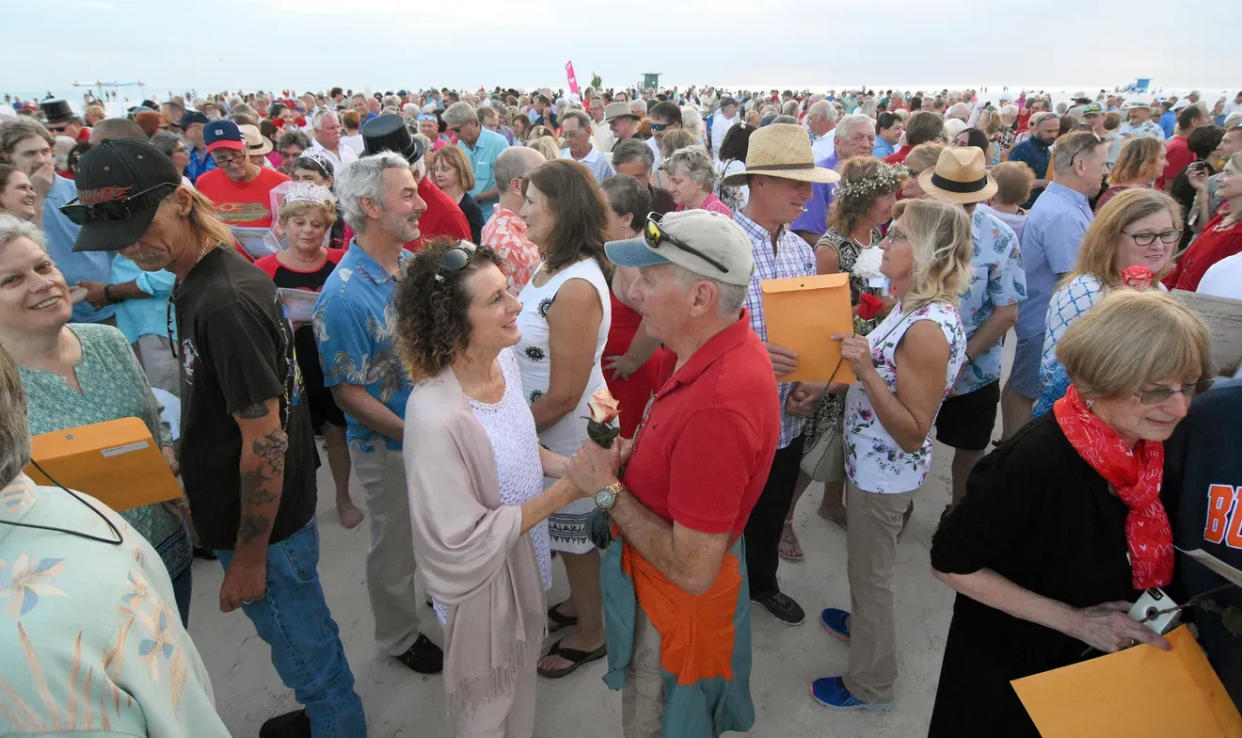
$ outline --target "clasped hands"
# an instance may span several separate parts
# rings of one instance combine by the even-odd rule
[[[581,448],[570,457],[565,467],[565,476],[578,490],[581,497],[592,498],[598,490],[618,481],[620,467],[628,461],[633,447],[632,440],[618,437],[607,450],[588,438]]]

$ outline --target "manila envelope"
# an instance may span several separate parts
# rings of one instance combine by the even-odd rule
[[[1129,738],[1168,738],[1172,736],[1242,738],[1242,718],[1206,657],[1185,625],[1165,636],[1174,648],[1169,653],[1145,644],[1058,669],[1012,681],[1013,686],[1041,734],[1047,738],[1098,738],[1102,736],[1125,736]]]
[[[36,435],[31,438],[32,463],[24,470],[39,485],[61,485],[93,496],[118,511],[178,498],[182,491],[146,425],[138,418],[130,417]]]
[[[782,382],[807,381],[853,384],[856,380],[849,361],[842,361],[840,343],[829,338],[832,334],[853,334],[853,322],[848,273],[764,280],[760,284],[768,342],[797,352],[799,366],[793,373],[777,378]]]

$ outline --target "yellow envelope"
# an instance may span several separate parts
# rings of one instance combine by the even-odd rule
[[[1168,738],[1181,737],[1242,738],[1242,717],[1186,626],[1181,626],[1166,636],[1174,649],[1167,652],[1145,644],[1076,664],[1010,682],[1044,738],[1099,738],[1103,736],[1124,736],[1128,738]]]
[[[146,425],[138,418],[131,417],[31,436],[31,457],[46,473],[31,464],[24,470],[36,483],[44,485],[59,483],[97,498],[114,510],[124,510],[181,497],[182,491]]]
[[[794,350],[798,356],[798,368],[792,374],[777,378],[783,382],[799,381],[853,383],[857,380],[848,361],[841,361],[841,344],[828,337],[834,334],[853,334],[853,322],[848,273],[833,274],[760,281],[761,295],[769,343]]]

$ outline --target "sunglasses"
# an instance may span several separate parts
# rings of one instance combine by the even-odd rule
[[[648,217],[646,226],[644,230],[644,239],[649,248],[657,250],[666,244],[671,245],[693,255],[697,256],[723,273],[728,273],[729,269],[715,259],[705,254],[701,251],[666,233],[661,226],[661,216],[657,213],[651,212]]]
[[[1179,229],[1169,229],[1158,233],[1156,232],[1145,232],[1133,233],[1122,231],[1125,235],[1131,236],[1137,246],[1148,246],[1154,243],[1157,238],[1164,244],[1170,244],[1178,242],[1182,235],[1183,231]]]
[[[1181,395],[1191,398],[1210,389],[1213,384],[1214,380],[1209,379],[1187,384],[1175,389],[1163,388],[1136,392],[1135,395],[1143,405],[1153,405],[1162,403],[1175,395]]]
[[[655,131],[664,131],[672,125],[671,123],[655,123],[653,122],[649,124],[650,130]]]
[[[466,247],[467,242],[461,241],[459,246],[448,249],[442,254],[439,266],[435,275],[435,280],[442,283],[446,281],[444,274],[453,274],[462,270],[469,264],[473,252]]]
[[[115,222],[125,221],[135,214],[158,204],[164,198],[164,190],[177,188],[177,183],[162,182],[124,199],[91,204],[83,204],[76,198],[68,204],[60,207],[60,211],[74,224],[81,226],[100,221]]]

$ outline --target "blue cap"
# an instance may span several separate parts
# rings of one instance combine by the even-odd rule
[[[245,143],[241,132],[237,124],[230,120],[217,120],[208,122],[203,129],[203,136],[205,147],[208,152],[221,148],[229,148],[239,150],[245,150]]]
[[[211,121],[204,113],[195,110],[193,111],[186,111],[180,119],[174,124],[178,127],[184,129],[193,124],[203,124],[205,125]]]

